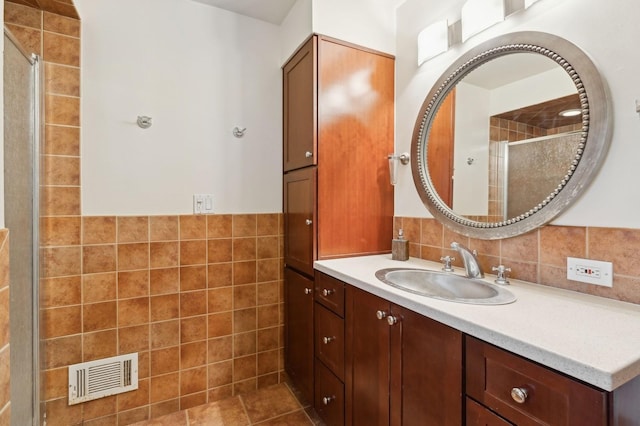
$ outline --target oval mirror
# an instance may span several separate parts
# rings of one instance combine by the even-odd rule
[[[593,62],[576,46],[564,39],[547,33],[521,32],[505,35],[486,42],[466,53],[447,69],[429,92],[418,115],[412,139],[412,167],[414,182],[423,202],[436,219],[460,234],[481,239],[506,238],[524,233],[543,225],[556,216],[575,200],[593,178],[604,159],[611,137],[610,103],[605,86]]]

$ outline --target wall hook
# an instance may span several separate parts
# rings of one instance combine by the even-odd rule
[[[152,123],[152,118],[147,116],[138,116],[137,119],[137,123],[139,127],[143,129],[147,129],[151,127]]]
[[[242,128],[239,128],[237,125],[233,130],[233,135],[237,138],[242,138],[244,135],[247,129],[246,127]]]

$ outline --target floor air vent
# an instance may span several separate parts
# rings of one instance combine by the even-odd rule
[[[69,366],[68,372],[69,382],[69,405],[76,404],[104,397],[137,389],[138,385],[138,353],[129,354],[82,363]]]

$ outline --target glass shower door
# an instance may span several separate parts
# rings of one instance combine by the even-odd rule
[[[4,98],[4,207],[5,227],[9,229],[10,249],[10,356],[11,378],[11,425],[39,425],[39,375],[38,348],[39,344],[38,323],[38,201],[39,197],[40,83],[38,57],[26,55],[5,30],[4,45],[4,70],[3,74]]]

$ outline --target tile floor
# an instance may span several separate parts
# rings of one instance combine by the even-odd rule
[[[248,426],[252,425],[269,426],[304,426],[323,425],[308,407],[303,407],[287,384],[282,383],[255,391],[178,412],[150,420],[136,423],[131,426]]]

